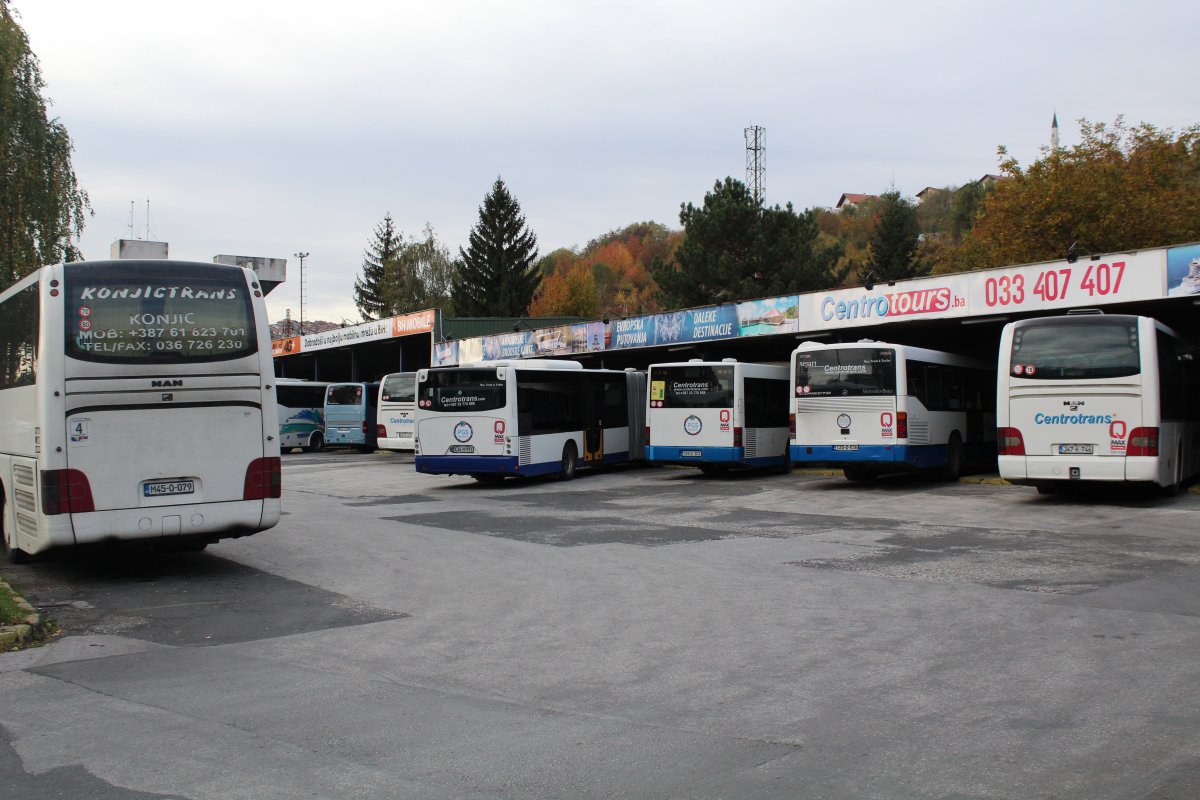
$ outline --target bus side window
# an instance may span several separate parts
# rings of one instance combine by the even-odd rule
[[[962,410],[964,407],[960,373],[958,369],[954,367],[946,367],[941,370],[945,380],[944,384],[946,408],[950,410]]]
[[[924,404],[928,410],[939,410],[945,408],[941,372],[938,367],[930,365],[925,367],[926,397]]]
[[[908,383],[908,395],[916,398],[925,404],[926,398],[924,375],[924,366],[916,362],[909,361],[907,365]]]

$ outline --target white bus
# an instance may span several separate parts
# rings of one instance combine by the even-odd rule
[[[468,474],[482,481],[506,476],[556,474],[565,479],[573,478],[577,469],[642,459],[644,452],[641,433],[644,425],[645,372],[583,369],[579,362],[534,360],[477,362],[457,367],[420,370],[417,377],[416,470],[423,473]]]
[[[141,260],[68,263],[41,268],[0,293],[0,513],[5,551],[12,562],[57,549],[131,541],[197,550],[221,538],[243,536],[275,526],[280,516],[280,453],[269,328],[261,288],[253,271],[239,267],[176,261]]]
[[[791,460],[802,466],[840,466],[849,480],[871,480],[883,473],[916,469],[937,470],[945,480],[956,480],[965,464],[995,464],[995,367],[983,361],[933,350],[865,340],[854,343],[825,344],[805,341],[794,351],[791,365],[794,409]]]
[[[325,394],[328,383],[301,379],[275,378],[277,409],[280,426],[280,446],[282,450],[300,448],[310,452],[320,452],[324,443],[324,406]]]
[[[378,447],[382,449],[397,450],[414,450],[416,372],[401,372],[387,375],[380,382],[378,402]]]
[[[1173,494],[1200,469],[1200,351],[1151,317],[1092,313],[1021,320],[1004,326],[998,358],[998,446],[1000,475],[1010,482],[1037,487],[1044,494],[1074,482],[1150,482]]]
[[[649,366],[646,458],[648,462],[694,465],[707,474],[723,471],[736,466],[789,468],[788,366],[736,362],[733,358],[715,362],[693,359],[687,362],[656,364]]]

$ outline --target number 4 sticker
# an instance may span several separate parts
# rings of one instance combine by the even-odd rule
[[[90,419],[86,418],[79,418],[69,422],[69,441],[72,446],[86,446],[90,444]]]

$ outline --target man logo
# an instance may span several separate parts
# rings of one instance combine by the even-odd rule
[[[171,380],[152,380],[151,383],[152,388],[182,387],[184,382],[180,379],[173,379]]]

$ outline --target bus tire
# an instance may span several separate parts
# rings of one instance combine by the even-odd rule
[[[324,445],[323,434],[319,432],[314,432],[310,437],[307,445],[302,449],[306,452],[316,453],[321,451]]]
[[[558,476],[561,481],[568,481],[574,479],[576,475],[577,467],[577,454],[574,442],[568,442],[564,447],[562,456],[560,472]]]
[[[946,459],[939,471],[939,477],[944,481],[950,482],[957,481],[961,474],[962,470],[963,447],[961,438],[957,432],[952,432],[948,443]]]

